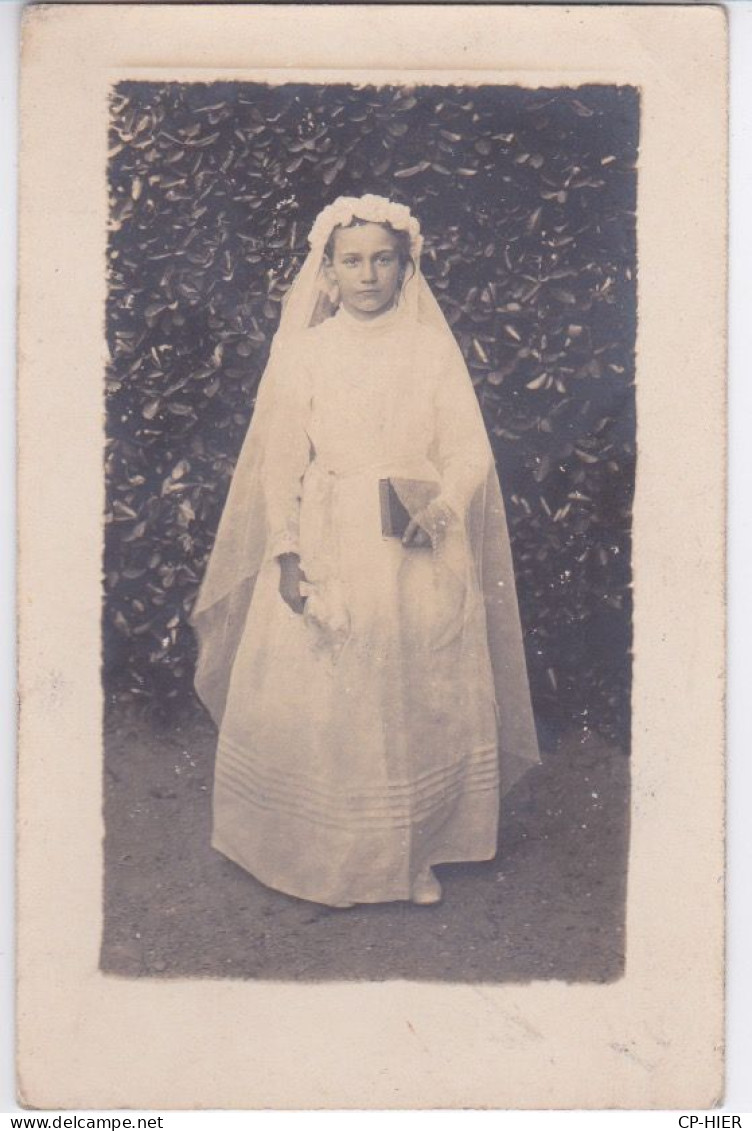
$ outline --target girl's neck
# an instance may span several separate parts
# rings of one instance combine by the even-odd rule
[[[377,332],[382,329],[387,329],[399,319],[402,309],[401,305],[394,305],[376,317],[369,319],[361,319],[346,310],[344,306],[340,305],[334,316],[343,326],[366,333]]]

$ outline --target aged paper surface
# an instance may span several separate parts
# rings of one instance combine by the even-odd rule
[[[704,1107],[719,1102],[723,1089],[723,838],[725,263],[725,18],[719,8],[393,8],[323,9],[104,7],[36,7],[27,14],[23,45],[20,346],[20,770],[19,791],[18,1066],[20,1102],[37,1107],[241,1108],[246,1107]],[[266,80],[282,68],[286,78],[353,81],[500,82],[530,86],[608,82],[635,85],[641,94],[638,206],[639,314],[637,349],[638,466],[634,521],[634,637],[632,816],[625,976],[606,985],[545,982],[480,986],[399,981],[308,984],[217,979],[133,979],[99,972],[102,919],[102,696],[100,686],[103,323],[108,92],[122,78]]]

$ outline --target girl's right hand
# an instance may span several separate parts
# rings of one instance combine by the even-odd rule
[[[307,580],[300,566],[300,559],[298,555],[293,553],[286,553],[279,556],[280,568],[279,594],[292,611],[299,615],[303,613],[306,599],[301,593],[301,584]]]

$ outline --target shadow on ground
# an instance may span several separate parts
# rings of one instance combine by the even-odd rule
[[[105,729],[105,924],[101,952],[102,971],[129,977],[229,977],[275,980],[398,979],[488,983],[545,979],[599,982],[613,981],[623,973],[629,784],[628,758],[592,732],[566,735],[503,801],[499,856],[491,863],[440,867],[446,897],[441,905],[424,909],[402,902],[334,911],[269,890],[209,846],[215,728],[197,706],[171,728],[157,727],[118,707],[110,712]]]

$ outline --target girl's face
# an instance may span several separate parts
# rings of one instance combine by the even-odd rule
[[[324,261],[328,281],[338,286],[341,303],[348,313],[361,320],[370,320],[379,316],[391,307],[401,283],[402,266],[395,236],[381,224],[370,222],[353,227],[337,229],[334,235],[334,248],[331,260]]]

